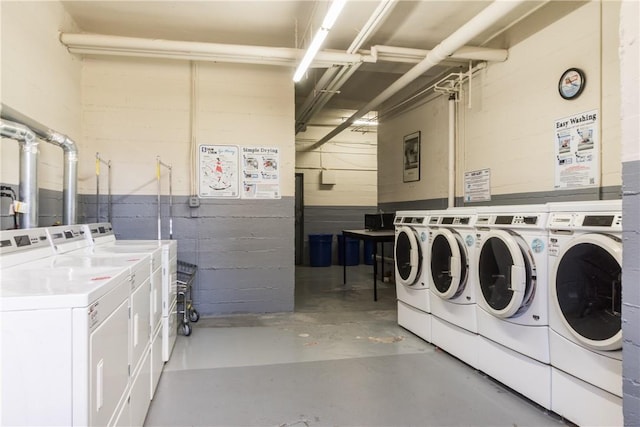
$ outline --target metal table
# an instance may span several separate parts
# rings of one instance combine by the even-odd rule
[[[373,279],[374,301],[377,301],[377,249],[378,243],[390,242],[394,242],[395,238],[395,230],[389,230],[373,231],[367,230],[343,230],[342,249],[344,257],[343,262],[343,284],[346,284],[346,237],[373,242],[373,248],[372,252],[373,256]],[[384,265],[384,244],[382,247],[383,267]]]

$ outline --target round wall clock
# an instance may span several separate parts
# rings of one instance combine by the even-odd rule
[[[561,97],[568,100],[577,98],[583,92],[586,82],[585,75],[583,71],[577,68],[570,68],[563,73],[558,84],[558,89]]]

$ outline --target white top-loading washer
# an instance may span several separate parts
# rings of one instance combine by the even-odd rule
[[[129,384],[129,273],[125,268],[117,267],[88,268],[75,266],[42,267],[47,258],[32,262],[23,262],[29,258],[26,248],[33,245],[36,253],[41,250],[40,241],[51,247],[43,229],[2,231],[0,239],[3,243],[0,253],[3,258],[14,261],[14,267],[3,267],[1,271],[0,308],[2,335],[2,425],[103,425],[129,421],[116,419],[126,404]]]

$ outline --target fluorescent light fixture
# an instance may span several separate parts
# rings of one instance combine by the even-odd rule
[[[377,126],[378,124],[377,120],[373,119],[370,120],[366,119],[358,119],[353,122],[352,125],[356,125],[373,126]]]
[[[322,28],[327,28],[325,29],[330,30],[334,24],[346,3],[346,0],[334,0],[331,5],[328,12],[324,19],[322,24]]]
[[[338,17],[347,1],[345,0],[334,0],[331,5],[324,19],[321,27],[315,35],[302,60],[295,72],[292,80],[296,83],[300,81],[318,52],[321,46]]]

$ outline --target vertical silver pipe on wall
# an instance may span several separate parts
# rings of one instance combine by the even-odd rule
[[[38,158],[39,154],[38,143],[35,133],[24,125],[6,120],[0,120],[0,135],[6,137],[16,140],[20,143],[20,164],[19,193],[18,197],[20,201],[26,205],[27,213],[18,213],[20,228],[33,228],[38,226],[38,217],[39,213],[38,204]]]
[[[449,116],[448,155],[448,207],[450,208],[455,206],[455,179],[456,175],[455,164],[455,145],[456,137],[455,133],[456,127],[455,119],[456,99],[456,93],[450,93],[448,102],[449,110]]]
[[[77,213],[76,209],[77,201],[77,174],[78,152],[76,143],[66,135],[59,133],[28,117],[6,105],[2,104],[2,109],[1,116],[5,119],[22,124],[30,129],[39,137],[47,142],[58,146],[62,148],[64,153],[64,171],[63,194],[63,224],[68,225],[77,223]]]

